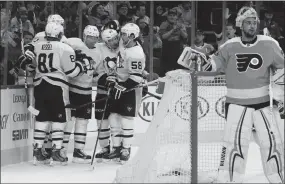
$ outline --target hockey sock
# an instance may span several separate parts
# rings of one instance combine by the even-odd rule
[[[111,131],[111,135],[114,148],[115,147],[117,147],[121,146],[121,139],[122,141],[121,136],[122,136],[121,134],[122,128],[121,130],[121,125],[120,116],[115,113],[111,113],[113,114],[110,114],[109,119],[108,119],[110,123]]]
[[[134,128],[133,130],[134,126],[134,121],[132,117],[123,117],[121,118],[122,132],[122,139],[123,147],[126,148],[130,148],[132,144],[133,140]]]
[[[74,135],[74,148],[80,149],[84,149],[86,141],[87,130],[88,120],[84,119],[76,119]]]
[[[99,136],[99,143],[101,148],[107,147],[109,144],[110,136],[110,132],[109,121],[107,120],[102,120],[104,121],[97,120],[98,131],[99,131],[100,123],[102,123],[101,126],[101,128]]]
[[[56,149],[61,149],[62,147],[64,132],[64,130],[63,132],[66,123],[54,122],[52,122],[52,129],[51,133],[52,137],[52,144],[56,146]]]
[[[37,144],[38,144],[38,148],[42,148],[43,146],[46,135],[46,133],[48,130],[48,129],[50,122],[40,122],[36,121],[35,123],[34,136],[34,143]]]
[[[63,148],[64,146],[67,150],[68,148],[68,147],[70,136],[74,126],[75,119],[73,118],[72,117],[72,121],[67,122],[65,127],[64,130],[63,144]]]

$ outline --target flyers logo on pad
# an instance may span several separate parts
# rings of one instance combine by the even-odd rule
[[[257,70],[261,67],[263,63],[263,59],[262,59],[261,55],[257,54],[247,54],[244,53],[240,54],[235,54],[236,56],[237,65],[237,69],[240,73],[242,72],[246,72],[248,68],[255,70]]]

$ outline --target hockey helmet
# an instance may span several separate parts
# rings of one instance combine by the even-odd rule
[[[96,26],[88,25],[87,25],[84,30],[83,33],[83,37],[89,36],[98,37],[99,37],[99,32]]]
[[[48,18],[47,23],[54,22],[63,26],[64,26],[64,20],[61,16],[57,14],[52,14],[54,15],[50,15]]]
[[[122,27],[121,30],[122,35],[123,33],[127,34],[128,38],[129,37],[132,35],[134,35],[134,39],[139,37],[140,32],[140,28],[138,27],[139,26],[133,23],[128,23]]]
[[[64,30],[63,26],[54,22],[51,22],[47,24],[45,28],[45,33],[47,37],[59,38],[60,39],[64,32]]]
[[[236,27],[241,27],[243,22],[246,18],[253,17],[251,18],[256,18],[256,19],[259,23],[259,20],[258,15],[254,8],[245,6],[243,7],[242,7],[239,11],[237,15],[236,22]]]

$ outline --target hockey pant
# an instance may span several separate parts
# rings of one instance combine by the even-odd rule
[[[58,122],[37,122],[36,120],[34,130],[34,144],[35,144],[39,145],[37,147],[42,149],[46,135],[46,132],[48,132],[50,126],[51,126],[51,130],[50,132],[52,140],[52,145],[56,145],[56,149],[61,149],[63,140],[63,138],[64,132],[63,134],[64,128],[66,123]]]
[[[121,146],[121,145],[125,148],[130,148],[132,144],[133,140],[134,128],[134,121],[133,117],[130,117],[122,116],[116,113],[111,113],[109,117],[109,120],[111,129],[111,133],[113,145],[115,147]]]
[[[74,148],[80,149],[84,149],[86,142],[88,119],[74,118],[73,116],[72,121],[67,122],[67,124],[64,130],[64,134],[63,145],[67,150],[68,148],[69,140],[73,129],[74,127]],[[75,128],[74,126],[75,124]]]
[[[226,126],[224,130],[223,144],[219,169],[217,183],[241,183],[243,182],[248,155],[249,144],[252,136],[252,128],[255,128],[261,155],[264,172],[270,183],[284,183],[284,145],[283,145],[278,123],[281,123],[278,119],[280,116],[271,115],[269,107],[257,110],[233,104],[230,104],[229,107]]]

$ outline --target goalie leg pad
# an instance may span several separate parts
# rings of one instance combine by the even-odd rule
[[[271,114],[270,108],[267,107],[262,109],[258,110],[253,113],[254,124],[260,148],[261,155],[264,172],[266,176],[270,183],[284,183],[284,145],[282,141],[281,134],[280,132],[285,130],[278,130],[278,121],[276,121],[279,116],[275,116],[275,113]]]
[[[121,120],[122,132],[122,139],[123,147],[126,148],[130,148],[132,144],[133,140],[134,132],[134,119],[133,117],[129,117],[123,116],[119,119]]]
[[[76,118],[75,124],[74,137],[74,147],[78,149],[84,149],[86,141],[87,131],[87,126],[89,121],[86,119]]]
[[[227,121],[226,126],[224,132],[223,142],[223,146],[221,154],[221,158],[218,175],[217,179],[218,183],[237,182],[242,182],[244,177],[246,164],[248,156],[248,150],[252,132],[252,113],[254,109],[232,104],[230,104],[227,116]]]
[[[118,147],[121,146],[121,137],[122,131],[120,116],[116,113],[111,113],[108,119],[110,123],[111,131],[111,137],[113,144],[114,147]]]
[[[51,123],[47,121],[43,122],[39,122],[37,121],[35,122],[34,135],[34,143],[37,144],[38,144],[38,148],[42,148],[43,146],[46,135],[46,131],[47,133],[49,129],[49,124]]]
[[[97,121],[98,131],[100,131],[99,138],[99,143],[101,148],[104,148],[108,146],[109,145],[110,135],[110,124],[108,120],[103,120],[101,121]],[[100,124],[101,123],[102,123],[101,126],[101,130],[99,130]]]
[[[52,122],[52,132],[51,130],[52,138],[52,144],[55,145],[56,149],[61,149],[62,147],[63,140],[64,134],[64,130],[66,123],[56,122]]]
[[[67,149],[68,147],[70,136],[74,126],[75,122],[75,118],[73,117],[72,116],[72,120],[67,122],[65,125],[64,132],[63,142],[63,146]]]

